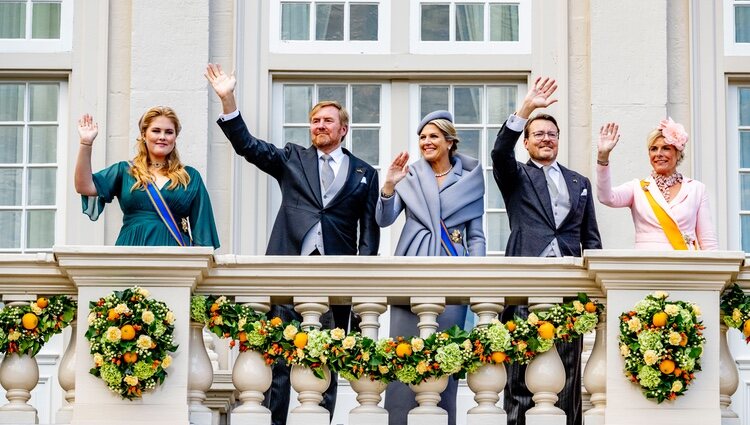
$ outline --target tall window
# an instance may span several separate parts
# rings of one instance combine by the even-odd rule
[[[72,13],[72,0],[0,0],[0,48],[5,51],[57,51],[70,49]]]
[[[348,111],[350,115],[349,132],[345,140],[345,146],[356,156],[377,168],[380,162],[380,144],[383,122],[382,106],[383,86],[378,83],[362,83],[358,84],[340,83],[290,83],[277,85],[280,97],[276,96],[282,106],[280,128],[282,133],[280,140],[284,143],[290,142],[305,146],[310,146],[309,112],[313,105],[322,100],[335,100],[342,104]]]
[[[454,116],[454,122],[459,138],[458,152],[480,159],[485,171],[486,194],[485,199],[485,232],[488,253],[499,253],[505,249],[510,232],[506,208],[499,190],[496,185],[492,173],[491,151],[494,145],[495,138],[502,124],[515,109],[518,100],[519,84],[431,84],[418,86],[419,116],[422,117],[431,111],[442,109],[451,111]]]
[[[59,108],[62,84],[55,82],[0,82],[0,251],[20,252],[49,250],[55,242],[55,226],[58,161],[57,148],[61,133]]]

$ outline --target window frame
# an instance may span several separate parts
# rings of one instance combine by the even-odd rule
[[[73,25],[73,16],[74,0],[24,0],[27,4],[26,32],[25,36],[29,36],[31,29],[31,19],[32,15],[29,13],[33,6],[33,2],[40,3],[61,3],[60,20],[60,39],[34,39],[30,38],[10,39],[4,39],[0,38],[0,51],[7,53],[41,53],[64,52],[72,51]]]

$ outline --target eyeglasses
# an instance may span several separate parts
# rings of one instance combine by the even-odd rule
[[[551,140],[557,140],[560,133],[556,132],[543,132],[539,131],[541,132],[536,132],[530,134],[535,138],[533,139],[535,139],[539,141],[544,139],[545,135],[546,136]]]

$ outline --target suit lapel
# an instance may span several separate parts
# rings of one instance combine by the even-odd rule
[[[566,184],[568,191],[571,205],[570,210],[561,223],[561,227],[567,221],[571,218],[572,214],[577,208],[580,199],[582,183],[578,177],[569,170],[558,163]],[[587,196],[592,196],[591,194],[587,194]]]
[[[544,173],[542,169],[538,167],[530,160],[526,163],[531,167],[528,170],[531,182],[544,211],[549,224],[553,229],[556,228],[549,191]]]
[[[315,147],[312,146],[302,152],[301,157],[302,167],[304,171],[305,177],[310,187],[311,193],[313,193],[318,203],[322,208],[322,197],[320,185],[317,150]]]
[[[348,150],[342,148],[344,154],[349,157],[349,165],[347,170],[339,170],[339,172],[346,171],[347,173],[345,182],[342,188],[330,202],[327,207],[330,207],[338,202],[342,199],[346,199],[349,195],[349,194],[355,190],[365,176],[365,168],[359,164],[356,164],[357,160]]]

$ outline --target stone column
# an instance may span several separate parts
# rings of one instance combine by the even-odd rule
[[[380,381],[374,381],[364,375],[357,381],[351,382],[351,386],[357,394],[357,401],[361,404],[350,411],[349,424],[370,425],[388,425],[388,412],[378,405],[382,399],[381,394],[386,388],[386,384]],[[352,297],[352,310],[361,317],[360,327],[362,335],[373,340],[378,340],[379,318],[387,309],[387,297]]]

